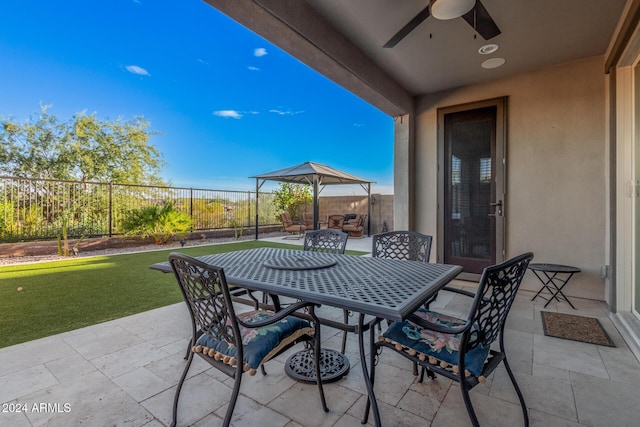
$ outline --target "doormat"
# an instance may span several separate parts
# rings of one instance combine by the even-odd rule
[[[565,339],[594,344],[613,347],[616,347],[597,318],[587,317],[575,315],[542,311],[542,321],[545,335]]]

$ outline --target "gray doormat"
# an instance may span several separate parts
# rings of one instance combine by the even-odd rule
[[[545,335],[555,337],[582,342],[606,346],[616,347],[597,318],[544,311],[542,311],[542,321]]]

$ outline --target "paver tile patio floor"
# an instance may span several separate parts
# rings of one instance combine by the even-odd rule
[[[161,426],[169,424],[174,392],[185,362],[182,357],[191,331],[186,306],[180,303],[97,325],[5,348],[0,349],[0,425],[15,426],[104,426],[108,425]],[[543,301],[530,302],[532,293],[521,291],[507,321],[505,340],[506,349],[529,408],[531,426],[636,426],[640,417],[640,365],[626,345],[607,316],[605,303],[572,298],[579,314],[598,317],[617,346],[612,348],[543,336],[540,317]],[[355,335],[350,335],[346,349],[353,369],[345,379],[324,386],[330,413],[321,412],[316,385],[299,383],[289,378],[282,370],[288,353],[267,364],[267,376],[244,377],[233,420],[234,426],[358,426],[366,400]],[[383,351],[377,369],[376,390],[384,426],[463,426],[469,423],[458,385],[444,378],[419,384],[408,361]],[[231,388],[231,380],[195,357],[180,400],[179,425],[221,426]],[[499,368],[487,381],[472,390],[471,395],[481,424],[488,426],[522,426],[520,406],[503,367]],[[442,292],[435,305],[454,313],[464,306],[459,297]],[[322,328],[323,346],[338,349],[341,339],[341,331]],[[546,310],[576,313],[563,303],[551,303]],[[323,315],[341,318],[343,311],[322,307]]]

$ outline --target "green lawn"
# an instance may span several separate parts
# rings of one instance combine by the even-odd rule
[[[66,260],[0,267],[0,348],[114,319],[182,301],[182,297],[173,275],[160,273],[149,269],[150,264],[167,260],[168,254],[177,249],[119,255],[77,258]],[[180,248],[180,252],[195,256],[261,247],[276,247],[301,249],[301,246],[259,241],[245,241],[236,243]],[[362,252],[348,252],[354,255]]]

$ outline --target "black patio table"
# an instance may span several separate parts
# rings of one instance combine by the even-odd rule
[[[359,313],[359,320],[354,332],[358,333],[360,358],[366,386],[372,405],[376,426],[381,426],[378,407],[369,376],[364,347],[364,330],[370,330],[370,340],[374,339],[374,328],[364,324],[366,315],[379,319],[402,321],[461,272],[462,266],[438,264],[347,255],[333,254],[274,248],[259,248],[198,257],[202,261],[223,268],[228,282],[239,287],[347,310]],[[164,272],[172,272],[168,261],[151,265],[152,269]]]

